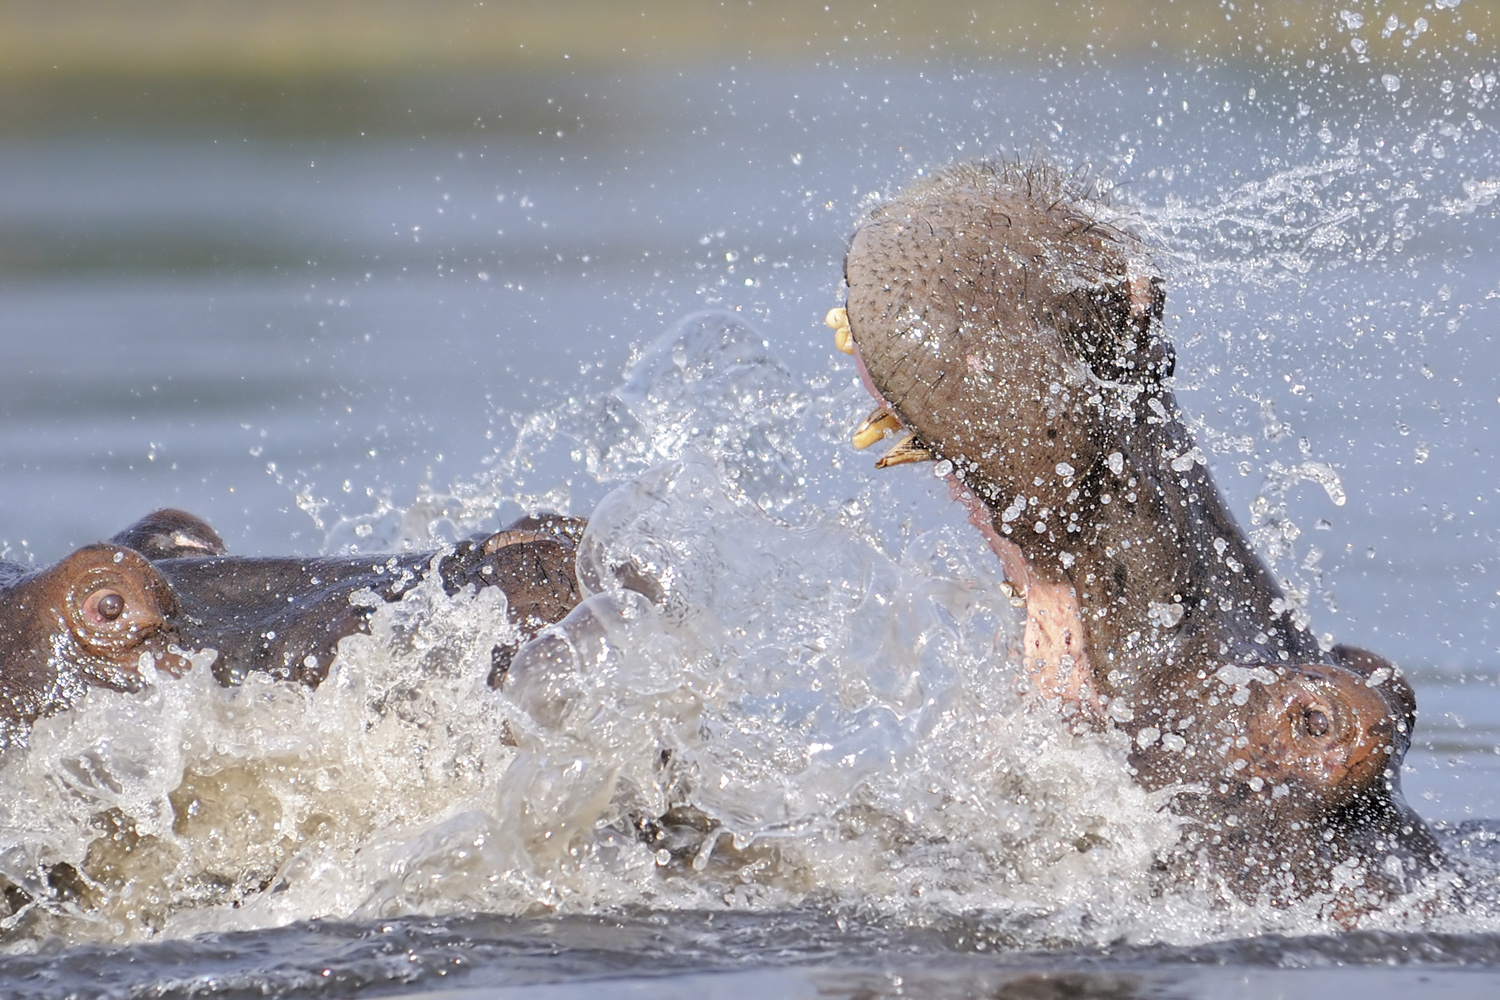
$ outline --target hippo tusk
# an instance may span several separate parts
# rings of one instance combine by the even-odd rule
[[[886,431],[895,432],[901,430],[901,424],[895,415],[888,407],[881,405],[871,412],[856,429],[852,436],[852,444],[856,448],[863,451],[884,438]]]
[[[929,461],[933,458],[931,452],[926,449],[913,444],[914,436],[909,434],[874,464],[877,469],[882,469],[902,464]]]

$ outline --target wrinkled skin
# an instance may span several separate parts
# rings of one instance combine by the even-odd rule
[[[205,522],[179,511],[156,511],[104,543],[87,546],[43,571],[31,572],[0,562],[0,747],[24,740],[31,722],[66,709],[91,685],[126,692],[140,689],[152,668],[178,674],[191,666],[183,652],[208,648],[218,652],[212,668],[217,681],[230,686],[254,671],[315,686],[324,679],[342,638],[367,630],[369,604],[350,601],[355,593],[370,590],[383,601],[397,600],[436,567],[450,595],[466,587],[499,586],[506,592],[509,618],[526,638],[566,615],[580,600],[574,562],[583,521],[561,517],[527,518],[494,535],[460,543],[450,554],[412,553],[390,556],[255,558],[227,556],[223,541]],[[491,684],[500,682],[516,646],[495,648]]]
[[[1283,901],[1330,890],[1335,914],[1346,916],[1380,904],[1437,863],[1436,843],[1400,795],[1398,776],[1416,715],[1412,690],[1389,663],[1350,646],[1321,650],[1224,505],[1170,391],[1175,354],[1162,332],[1164,288],[1139,240],[1108,222],[1109,208],[1074,196],[1047,167],[983,164],[960,167],[918,184],[872,212],[858,227],[846,258],[846,326],[840,333],[872,393],[886,408],[861,446],[883,428],[911,434],[883,462],[951,461],[954,491],[1005,564],[1008,581],[1027,599],[1026,658],[1033,685],[1079,727],[1119,726],[1131,739],[1130,765],[1149,789],[1176,789],[1174,809],[1189,819],[1176,865],[1214,879],[1244,898]],[[1333,869],[1350,858],[1364,866],[1363,885],[1351,887]]]

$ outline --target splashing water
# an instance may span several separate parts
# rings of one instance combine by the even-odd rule
[[[1072,735],[1027,691],[1017,666],[1020,626],[993,559],[930,475],[868,476],[847,468],[843,436],[864,399],[859,388],[821,376],[801,382],[778,363],[755,332],[729,315],[692,316],[635,361],[617,391],[564,411],[529,439],[536,452],[577,447],[598,479],[619,484],[594,510],[578,559],[587,598],[570,616],[519,651],[501,692],[487,688],[491,647],[512,637],[498,589],[447,597],[432,580],[373,612],[370,634],[344,640],[329,679],[316,691],[251,677],[241,688],[218,689],[202,661],[180,681],[164,677],[141,696],[94,690],[76,711],[38,723],[30,750],[0,758],[0,871],[13,887],[5,934],[14,951],[44,938],[122,940],[274,926],[315,916],[384,919],[410,913],[588,911],[636,906],[764,911],[825,902],[918,921],[979,912],[1000,937],[1030,945],[1121,940],[1187,942],[1256,930],[1318,928],[1316,900],[1295,911],[1260,911],[1160,874],[1179,832],[1172,813],[1128,779],[1122,737]],[[498,474],[412,508],[462,527],[484,505],[513,499]]]

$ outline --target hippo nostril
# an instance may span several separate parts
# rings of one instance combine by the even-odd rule
[[[1311,709],[1304,712],[1304,730],[1309,736],[1320,737],[1326,735],[1329,729],[1329,722],[1327,716],[1323,711],[1316,709]]]

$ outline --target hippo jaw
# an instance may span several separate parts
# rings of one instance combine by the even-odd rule
[[[844,313],[828,319],[840,332],[840,346],[856,355],[866,385],[882,404],[861,429],[869,444],[885,429],[911,432],[884,465],[925,458],[950,461],[956,477],[991,509],[1001,533],[1027,538],[1038,521],[1055,548],[1064,543],[1070,525],[1054,517],[1087,497],[1079,490],[1093,468],[1108,459],[1110,408],[1122,394],[1128,403],[1171,373],[1174,358],[1160,331],[1165,297],[1136,240],[1120,230],[1045,200],[1014,199],[1000,207],[993,196],[1018,184],[1056,187],[1061,179],[1008,168],[958,167],[881,207],[854,233],[846,262],[848,295]]]

